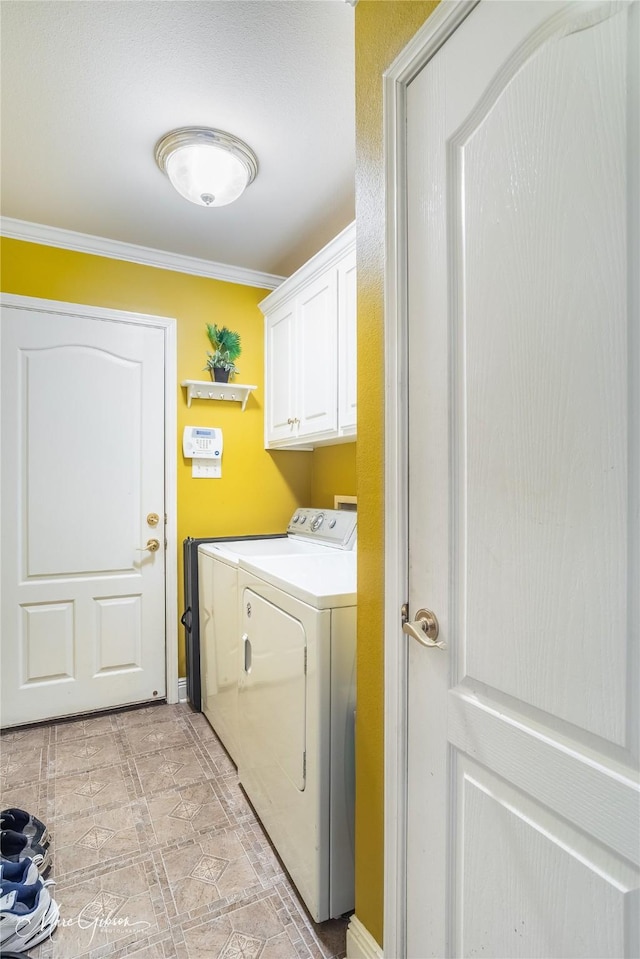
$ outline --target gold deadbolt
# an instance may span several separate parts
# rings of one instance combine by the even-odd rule
[[[151,527],[156,527],[159,522],[159,514],[151,512],[147,516],[147,524]]]

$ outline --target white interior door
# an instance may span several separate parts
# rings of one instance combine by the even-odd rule
[[[639,956],[638,653],[639,552],[638,96],[638,6],[627,3],[480,2],[410,84],[407,93],[409,372],[409,608],[429,607],[438,616],[443,647],[426,647],[410,637],[408,678],[407,947],[409,956],[612,957]]]
[[[162,329],[119,320],[116,312],[73,309],[66,315],[58,305],[26,300],[20,305],[2,305],[2,509],[1,514],[2,608],[2,725],[7,726],[162,697],[165,693],[164,406],[164,338]],[[156,552],[141,549],[154,539],[160,544]],[[146,517],[154,512],[160,519],[154,527]]]

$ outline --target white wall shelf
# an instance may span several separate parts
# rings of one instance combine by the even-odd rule
[[[250,392],[257,389],[257,385],[251,385],[232,383],[222,383],[211,381],[199,381],[185,380],[180,384],[187,389],[187,407],[191,406],[192,399],[223,400],[242,402],[242,411],[244,411]]]

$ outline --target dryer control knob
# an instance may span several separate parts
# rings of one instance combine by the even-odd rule
[[[311,522],[310,527],[313,532],[317,531],[322,525],[324,521],[325,514],[321,512],[315,515]]]

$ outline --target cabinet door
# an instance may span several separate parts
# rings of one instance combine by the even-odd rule
[[[338,425],[341,432],[355,433],[357,418],[357,329],[356,320],[357,316],[356,287],[356,253],[353,249],[338,266],[338,322],[339,326],[338,377]]]
[[[297,437],[304,437],[337,430],[337,356],[338,334],[337,311],[337,269],[332,269],[309,285],[298,297],[297,327],[298,334],[295,361],[298,371],[298,393],[296,416],[299,420]]]
[[[265,439],[266,443],[290,439],[294,434],[295,400],[294,392],[296,376],[294,334],[295,304],[292,299],[266,318],[265,367],[266,404],[265,427]]]

